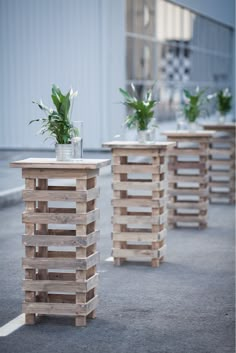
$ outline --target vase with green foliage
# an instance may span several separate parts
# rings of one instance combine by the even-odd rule
[[[189,90],[185,89],[184,90],[184,103],[183,110],[186,120],[188,121],[189,129],[194,130],[196,129],[196,124],[197,120],[202,114],[206,114],[207,113],[206,106],[208,99],[205,95],[206,90],[200,90],[197,86],[195,90],[192,94]]]
[[[138,133],[138,138],[139,142],[144,143],[148,141],[150,133],[149,126],[150,123],[153,119],[154,113],[154,109],[157,102],[153,97],[153,87],[145,92],[143,100],[139,98],[135,86],[131,83],[131,88],[132,94],[122,88],[118,88],[124,99],[124,102],[121,102],[129,109],[130,113],[126,117],[124,124],[130,129],[132,128],[136,128]]]
[[[46,116],[45,117],[31,120],[29,124],[33,122],[41,122],[41,128],[38,132],[43,135],[47,135],[46,139],[51,138],[55,139],[56,156],[57,160],[67,160],[71,159],[72,155],[71,137],[73,129],[70,117],[72,108],[73,98],[78,94],[71,89],[64,96],[60,89],[56,85],[52,85],[52,90],[51,97],[55,108],[48,108],[42,101],[38,102],[33,101],[33,103],[37,104],[39,108],[43,111]]]
[[[219,117],[219,121],[220,123],[224,123],[225,121],[226,115],[230,112],[232,107],[231,105],[232,99],[232,95],[227,87],[223,90],[219,90],[216,94],[217,105],[217,109]]]

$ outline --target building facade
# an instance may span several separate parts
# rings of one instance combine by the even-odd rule
[[[50,107],[51,84],[57,84],[65,93],[71,87],[79,93],[75,101],[72,114],[73,119],[84,121],[84,148],[94,150],[100,149],[103,141],[113,139],[115,134],[119,134],[126,112],[120,101],[119,87],[129,87],[131,82],[137,85],[140,94],[155,83],[156,94],[160,101],[156,114],[157,120],[173,118],[175,111],[181,102],[183,88],[206,87],[211,91],[225,87],[234,88],[233,61],[234,25],[232,21],[233,0],[228,0],[229,6],[222,5],[222,0],[214,1],[214,11],[210,11],[211,0],[203,1],[131,0],[36,0],[0,0],[0,77],[1,113],[0,148],[35,149],[54,148],[52,140],[44,142],[44,137],[36,133],[40,127],[36,124],[28,125],[29,121],[43,115],[31,101],[41,99]]]

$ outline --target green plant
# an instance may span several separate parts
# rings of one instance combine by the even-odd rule
[[[231,104],[232,96],[228,88],[227,88],[223,90],[219,90],[216,95],[217,101],[217,109],[220,113],[220,114],[224,116],[225,115],[231,110]]]
[[[124,96],[124,100],[123,104],[132,110],[132,113],[128,115],[125,120],[125,124],[129,129],[134,127],[140,130],[146,130],[148,127],[148,125],[152,118],[154,114],[154,108],[158,101],[152,99],[152,92],[153,88],[148,90],[145,94],[143,99],[138,99],[136,90],[134,85],[131,83],[131,87],[133,95],[121,88],[119,88],[120,93]]]
[[[47,116],[42,118],[31,120],[29,124],[33,122],[41,122],[42,126],[38,133],[43,134],[48,133],[50,137],[54,138],[58,144],[67,144],[71,143],[71,132],[73,129],[70,119],[70,114],[72,106],[73,97],[77,96],[77,92],[73,92],[72,88],[66,95],[63,95],[60,89],[56,86],[52,84],[52,91],[51,96],[55,109],[51,109],[44,105],[42,101],[38,102],[33,101],[33,103],[38,105],[38,106]]]
[[[199,117],[201,113],[207,113],[206,109],[204,109],[204,107],[208,100],[204,95],[204,94],[206,90],[200,90],[199,87],[196,87],[195,91],[192,95],[189,90],[185,89],[184,90],[185,100],[183,109],[185,116],[189,122],[195,122],[198,117]]]

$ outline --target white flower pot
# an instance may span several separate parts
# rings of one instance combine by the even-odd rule
[[[56,144],[55,146],[56,156],[56,160],[59,161],[67,161],[71,160],[72,156],[72,144]]]

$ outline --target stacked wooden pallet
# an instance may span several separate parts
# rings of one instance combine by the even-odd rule
[[[112,202],[113,208],[113,255],[115,264],[120,265],[125,261],[133,260],[138,261],[150,261],[153,267],[157,267],[164,258],[165,250],[166,222],[167,216],[166,203],[167,181],[167,149],[174,143],[166,143],[140,144],[135,142],[119,141],[105,143],[103,146],[112,148],[113,166],[112,165],[113,176],[113,198]]]
[[[21,167],[23,177],[25,181],[25,189],[22,194],[25,202],[25,210],[22,217],[25,224],[25,233],[23,237],[23,243],[25,247],[25,256],[23,260],[23,267],[25,271],[25,278],[23,282],[23,289],[25,293],[25,300],[23,304],[23,311],[26,315],[26,324],[35,324],[36,315],[67,315],[75,317],[75,325],[85,327],[87,318],[94,318],[97,301],[96,289],[98,282],[98,275],[96,271],[99,255],[96,249],[96,243],[100,233],[96,228],[96,221],[99,216],[99,211],[96,207],[96,199],[99,193],[99,189],[96,185],[96,178],[101,167],[109,164],[109,160],[85,160],[81,163],[59,162],[49,159],[29,159],[12,163],[11,167]],[[53,179],[69,179],[74,180],[74,185],[63,186],[63,180],[55,185],[49,185]],[[55,207],[51,203],[64,202],[73,202],[73,207]]]
[[[209,175],[210,180],[209,181],[209,198],[211,202],[222,202],[235,203],[235,137],[236,125],[233,123],[217,124],[209,123],[203,125],[204,129],[211,130],[215,130],[216,133],[210,145]]]
[[[176,141],[176,146],[171,149],[169,156],[169,198],[168,205],[169,213],[168,222],[170,227],[187,226],[203,228],[207,227],[208,199],[208,153],[210,140],[214,132],[202,131],[191,132],[189,131],[167,131],[163,134],[167,136],[168,141]]]

